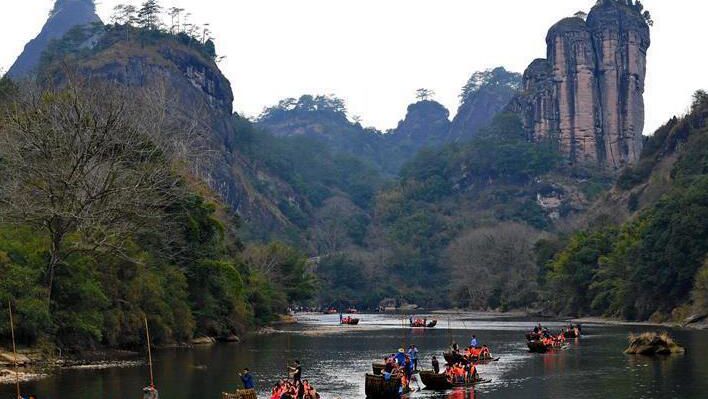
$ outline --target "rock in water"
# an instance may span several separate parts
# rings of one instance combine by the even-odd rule
[[[55,39],[59,39],[74,27],[94,23],[102,23],[95,11],[95,5],[93,0],[56,0],[55,4],[46,23],[37,37],[26,44],[25,48],[7,73],[10,78],[17,79],[22,78],[34,72],[40,61],[40,57],[51,41]]]
[[[565,18],[550,28],[547,37],[547,58],[534,60],[524,73],[523,86],[524,92],[511,103],[510,110],[521,114],[527,134],[534,141],[554,140],[569,164],[597,165],[615,169],[637,162],[643,143],[642,135],[644,126],[644,93],[647,51],[650,45],[649,27],[638,7],[618,0],[601,0],[590,12],[586,20],[580,17]]]
[[[623,352],[627,354],[642,355],[646,355],[650,356],[655,355],[660,355],[681,354],[685,353],[685,349],[671,338],[668,333],[665,332],[661,333],[644,333],[638,336],[630,335],[629,340],[629,347]]]

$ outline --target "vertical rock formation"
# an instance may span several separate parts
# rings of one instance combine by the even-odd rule
[[[511,102],[510,109],[521,114],[530,139],[537,141],[552,139],[570,163],[619,168],[638,160],[643,142],[644,108],[643,96],[646,71],[646,56],[650,41],[649,28],[638,6],[615,0],[600,0],[585,19],[577,17],[563,19],[550,29],[547,36],[547,59],[537,59],[524,71],[523,94]]]
[[[38,65],[42,54],[52,40],[61,38],[74,27],[94,23],[100,23],[101,21],[95,11],[95,5],[93,0],[57,0],[50,14],[49,18],[36,38],[28,42],[20,56],[17,59],[8,72],[8,76],[16,79],[24,77],[33,72]]]

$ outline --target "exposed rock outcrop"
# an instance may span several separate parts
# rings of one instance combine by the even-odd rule
[[[93,0],[57,0],[50,14],[49,18],[36,38],[27,43],[23,51],[9,70],[7,75],[15,79],[24,77],[33,72],[39,64],[42,53],[47,47],[52,40],[61,38],[74,27],[94,23],[100,23],[101,21],[95,11],[95,5]]]
[[[461,96],[461,103],[455,116],[450,126],[448,137],[449,142],[469,140],[482,128],[488,125],[497,114],[518,94],[522,79],[520,74],[507,71],[503,66],[488,70],[474,73],[463,88]]]
[[[445,143],[448,139],[448,133],[450,128],[449,111],[441,104],[435,101],[429,100],[425,100],[414,103],[408,106],[405,119],[399,122],[398,126],[394,130],[389,133],[391,138],[401,145],[408,145],[410,151],[414,151],[422,147],[435,146]]]
[[[569,162],[573,164],[597,165],[617,169],[637,161],[643,144],[644,112],[643,96],[646,72],[646,57],[650,42],[649,27],[639,7],[614,0],[600,0],[588,15],[587,20],[577,17],[563,19],[550,29],[547,36],[547,59],[534,60],[523,74],[523,94],[512,101],[510,109],[523,115],[525,129],[530,139],[537,141],[552,139]]]

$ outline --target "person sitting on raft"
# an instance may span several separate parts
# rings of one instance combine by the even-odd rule
[[[482,345],[482,347],[479,356],[480,359],[491,359],[492,357],[492,355],[487,345]]]
[[[315,389],[312,385],[309,384],[308,380],[303,380],[303,399],[317,399],[317,393]]]

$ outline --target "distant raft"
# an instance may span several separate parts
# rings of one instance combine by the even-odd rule
[[[437,324],[437,320],[434,320],[427,322],[427,320],[422,320],[418,319],[416,320],[409,321],[409,323],[410,327],[415,328],[432,328],[436,326]]]
[[[343,317],[345,318],[341,319],[340,323],[344,325],[358,325],[358,324],[360,320],[359,318]]]

